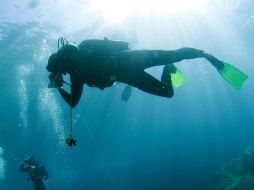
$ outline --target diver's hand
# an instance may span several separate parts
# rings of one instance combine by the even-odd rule
[[[62,89],[62,86],[56,85],[56,84],[51,82],[51,83],[48,84],[48,88],[54,88],[59,90]]]
[[[49,76],[50,82],[48,86],[48,88],[57,88],[57,89],[62,87],[63,85],[63,78],[61,73],[55,73],[57,74],[52,74]]]

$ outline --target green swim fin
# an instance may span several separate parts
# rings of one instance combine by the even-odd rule
[[[248,77],[245,73],[241,71],[237,68],[227,63],[223,62],[224,64],[224,65],[223,69],[218,69],[218,71],[223,78],[235,88],[238,90],[240,90],[243,84]]]
[[[173,65],[175,68],[175,72],[170,72],[171,78],[172,83],[175,88],[177,88],[181,86],[187,82],[186,78],[185,77],[181,71],[176,67]]]

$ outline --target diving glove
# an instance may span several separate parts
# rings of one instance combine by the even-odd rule
[[[48,88],[59,88],[63,86],[63,81],[64,83],[63,79],[62,74],[58,72],[59,73],[53,73],[49,75],[50,83],[48,84]]]

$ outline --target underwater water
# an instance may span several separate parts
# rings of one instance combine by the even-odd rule
[[[19,168],[26,155],[32,155],[47,168],[49,179],[46,184],[50,190],[131,190],[157,190],[214,189],[213,176],[225,163],[240,156],[246,147],[254,142],[254,92],[253,88],[254,78],[254,3],[250,0],[209,0],[177,1],[107,0],[53,0],[2,0],[0,8],[0,81],[1,87],[0,110],[0,189],[5,190],[23,189],[33,190],[32,181],[27,181],[27,174],[20,172]],[[229,85],[205,59],[186,60],[176,64],[186,76],[188,82],[183,86],[176,89],[174,97],[169,99],[151,95],[133,88],[129,102],[121,101],[121,93],[126,85],[118,83],[104,90],[85,86],[82,97],[77,107],[73,109],[74,128],[73,135],[78,141],[76,147],[69,148],[64,142],[70,131],[70,110],[56,90],[47,88],[49,80],[46,68],[48,57],[57,50],[57,38],[64,36],[72,42],[80,43],[84,39],[104,39],[129,41],[131,49],[177,49],[183,47],[191,47],[204,50],[236,66],[245,72],[249,77],[240,91],[236,90]],[[156,77],[160,76],[162,67],[148,69]]]

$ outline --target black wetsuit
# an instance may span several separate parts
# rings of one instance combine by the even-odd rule
[[[20,167],[20,171],[28,173],[34,185],[35,190],[48,190],[48,189],[45,184],[45,179],[46,181],[48,179],[48,175],[46,170],[44,166],[39,163],[38,161],[31,158],[29,158],[22,163]]]
[[[61,88],[58,90],[67,103],[72,102],[72,107],[76,106],[81,96],[84,84],[93,87],[97,87],[101,89],[112,86],[116,81],[128,84],[148,93],[169,98],[174,94],[170,78],[166,80],[170,83],[165,83],[166,79],[164,79],[162,74],[161,82],[143,70],[152,67],[162,65],[166,65],[181,61],[185,59],[191,59],[203,57],[210,61],[212,59],[216,59],[216,58],[204,52],[204,51],[192,48],[183,48],[171,51],[159,50],[129,50],[127,42],[118,42],[107,40],[85,40],[77,47],[69,45],[65,46],[57,52],[59,58],[57,62],[58,68],[62,74],[66,72],[70,74],[72,85],[71,91],[72,95],[70,99],[70,94]],[[47,66],[48,71],[53,72],[48,67]]]

